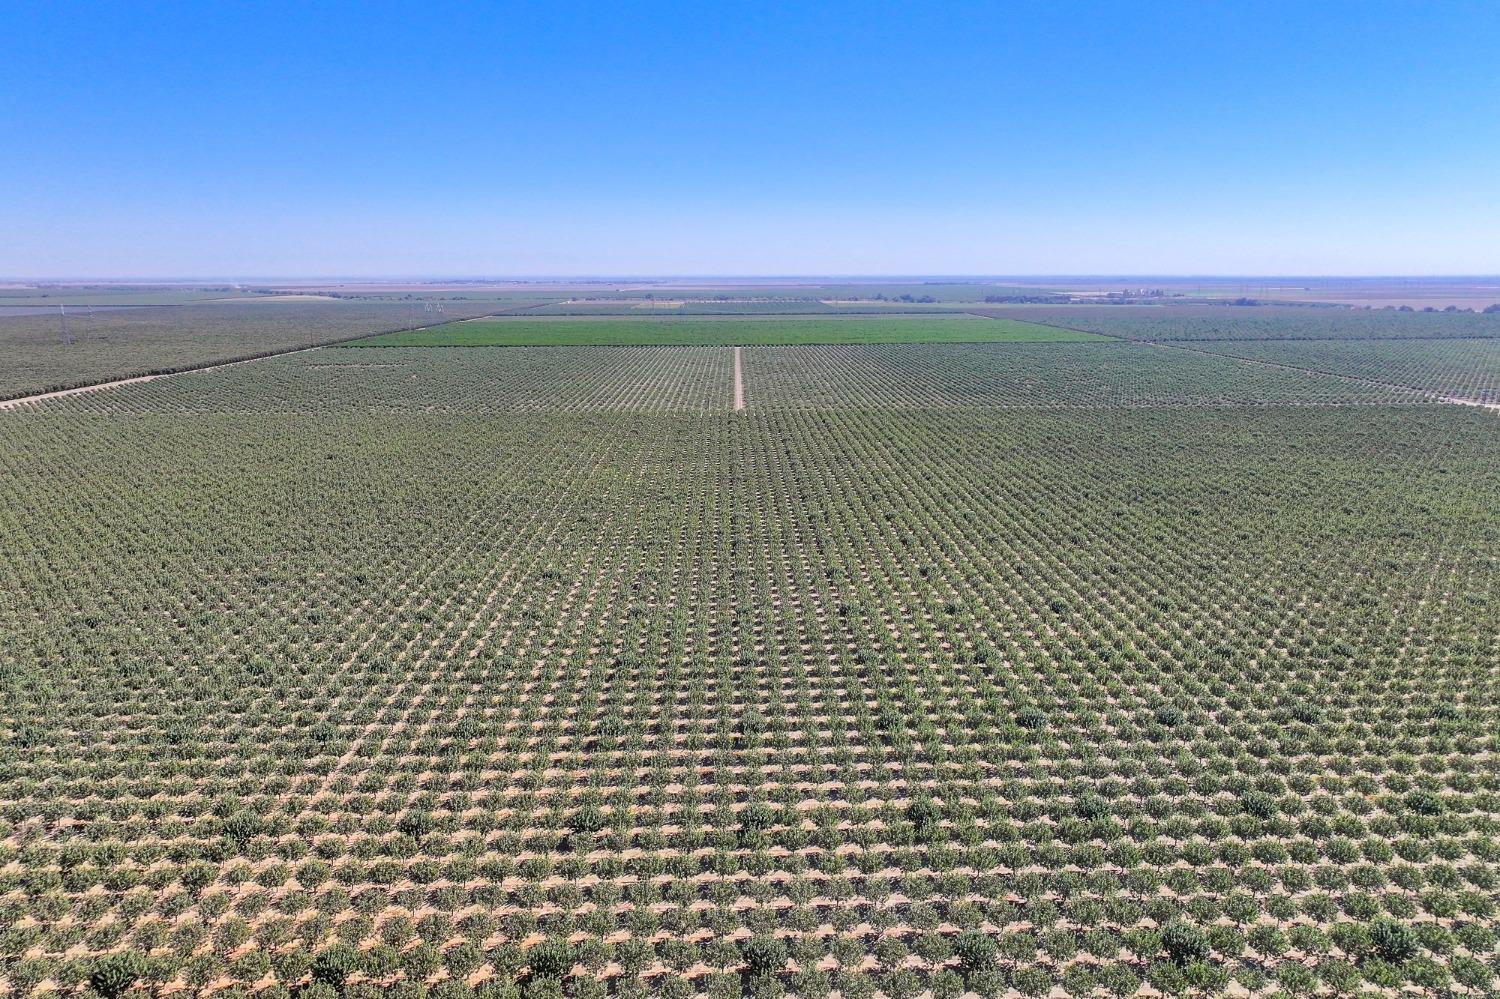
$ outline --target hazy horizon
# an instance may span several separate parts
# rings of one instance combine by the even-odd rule
[[[670,282],[770,284],[777,282],[849,282],[853,284],[895,284],[908,281],[1013,284],[1028,282],[1050,285],[1078,282],[1160,281],[1251,282],[1297,281],[1320,282],[1376,282],[1389,281],[1450,282],[1500,281],[1500,273],[1447,273],[1392,275],[1265,275],[1222,273],[1195,275],[1191,273],[1120,273],[1029,275],[939,275],[935,273],[889,273],[885,275],[840,275],[833,273],[734,275],[727,273],[693,273],[646,275],[587,275],[461,275],[438,273],[417,275],[81,275],[0,276],[0,284],[54,284],[185,285],[222,284],[262,285],[331,284],[342,282],[377,284],[559,284],[570,281],[582,284],[655,284]]]

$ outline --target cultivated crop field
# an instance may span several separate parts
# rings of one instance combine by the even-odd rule
[[[271,299],[151,308],[135,307],[90,313],[77,307],[66,317],[59,314],[0,316],[0,400],[112,380],[235,361],[387,331],[421,326],[456,315],[486,315],[502,307],[487,303],[447,303],[442,316],[401,303],[283,301]]]
[[[1105,338],[1089,333],[1046,326],[1012,319],[997,319],[962,314],[909,316],[745,316],[733,318],[619,317],[584,319],[546,318],[504,318],[454,323],[426,330],[388,334],[359,341],[359,346],[460,346],[682,344],[802,344],[966,342],[1096,342]]]
[[[953,407],[1049,408],[1062,406],[1261,405],[1384,402],[1420,399],[1420,393],[1401,388],[1340,380],[1324,375],[1130,343],[1103,341],[1062,347],[1046,344],[960,344],[746,348],[744,355],[748,406],[948,408]]]
[[[470,350],[393,347],[377,351],[335,348],[295,353],[229,369],[190,373],[131,387],[132,391],[101,391],[74,395],[48,404],[51,412],[162,414],[272,412],[337,415],[352,412],[459,412],[508,413],[532,411],[658,411],[731,409],[733,400],[733,352],[724,347],[522,347]]]
[[[1403,312],[1390,310],[1357,310],[1317,307],[1145,306],[1073,306],[1057,308],[1027,307],[978,310],[986,313],[1071,327],[1129,339],[1179,341],[1306,340],[1407,340],[1500,337],[1500,314]]]
[[[682,298],[684,299],[609,301],[572,300],[540,306],[528,312],[532,315],[576,316],[639,316],[643,314],[661,316],[821,315],[943,314],[964,312],[965,306],[957,303],[909,303],[897,301],[827,301],[816,298],[800,298],[783,300],[709,300]]]
[[[0,966],[5,995],[514,999],[1216,995],[1493,995],[1500,891],[1500,413],[1438,401],[1431,390],[1492,391],[1487,367],[1466,367],[1464,341],[1415,341],[1398,366],[1358,341],[1294,357],[1088,334],[975,317],[496,320],[328,347],[14,406],[0,413]],[[914,342],[991,326],[1018,334],[979,342]],[[473,328],[472,348],[425,346]]]
[[[1384,384],[1413,387],[1434,395],[1459,397],[1489,404],[1500,403],[1500,336],[1477,339],[1389,340],[1250,341],[1220,342],[1201,345],[1213,351],[1235,357],[1363,379]]]

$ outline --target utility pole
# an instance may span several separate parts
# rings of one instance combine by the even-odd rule
[[[59,311],[63,341],[64,345],[71,345],[71,340],[67,322],[65,306],[60,304]]]

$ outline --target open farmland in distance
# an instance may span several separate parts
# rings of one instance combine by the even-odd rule
[[[909,316],[745,316],[733,318],[619,317],[582,319],[514,317],[459,322],[424,330],[383,335],[359,341],[358,347],[416,346],[603,345],[646,344],[780,344],[989,342],[1085,342],[1103,339],[1093,334],[1044,326],[1019,320],[986,318],[960,314]]]
[[[159,414],[271,412],[337,416],[352,412],[408,413],[461,412],[501,414],[534,411],[661,411],[730,409],[733,401],[733,353],[726,347],[522,347],[476,351],[394,347],[376,351],[330,348],[265,359],[253,365],[191,373],[130,387],[131,391],[96,391],[47,402],[48,412]]]
[[[542,305],[528,312],[532,315],[583,316],[621,315],[625,316],[662,315],[669,316],[814,315],[962,314],[975,306],[956,303],[926,303],[916,304],[897,301],[790,299],[709,300],[685,298],[617,301],[574,300]]]
[[[1306,405],[1419,401],[1422,393],[1394,387],[1346,381],[1321,374],[1247,363],[1240,359],[1104,339],[1088,344],[1021,344],[841,345],[745,348],[744,355],[747,405],[823,408],[1023,408],[1224,405]]]
[[[1495,412],[1439,402],[1437,391],[1491,392],[1486,339],[1125,340],[1027,324],[1055,341],[755,344],[748,330],[1012,329],[977,317],[772,318],[508,320],[437,327],[676,331],[696,344],[325,347],[16,405],[0,418],[0,969],[7,995],[183,994],[430,999],[1063,996],[1480,993],[1494,982],[1500,866],[1500,591],[1500,459]],[[392,319],[409,302],[180,307]]]
[[[1056,307],[1021,306],[978,310],[987,314],[1023,319],[1129,339],[1177,341],[1442,339],[1455,338],[1500,337],[1500,314],[1423,312],[1403,312],[1392,310],[1360,310],[1319,307],[1149,306],[1078,306]]]
[[[0,287],[0,316],[8,308],[33,306],[55,308],[59,305],[85,309],[90,306],[106,307],[179,305],[204,302],[255,299],[257,294],[230,286],[210,287],[160,287],[92,285],[67,285],[51,287]]]
[[[1411,388],[1440,397],[1460,398],[1483,404],[1500,404],[1500,336],[1471,339],[1458,338],[1381,340],[1218,341],[1196,345],[1224,355]]]
[[[1086,329],[1123,340],[1184,352],[1221,355],[1281,370],[1335,378],[1451,402],[1493,407],[1500,405],[1500,314],[1467,312],[1361,311],[1343,309],[1126,306],[1104,307],[1081,306],[1040,310],[1028,308],[986,311],[995,315],[1020,315],[1062,329]]]
[[[493,303],[447,303],[441,315],[401,302],[313,302],[266,298],[257,300],[111,309],[107,311],[13,315],[0,315],[0,400],[115,380],[265,356],[390,330],[407,329],[451,316],[484,315],[498,310]]]

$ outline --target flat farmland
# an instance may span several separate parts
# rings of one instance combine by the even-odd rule
[[[1474,339],[1394,340],[1358,340],[1219,342],[1200,345],[1216,353],[1409,388],[1431,395],[1461,399],[1487,405],[1500,404],[1500,337]]]
[[[94,391],[47,402],[48,411],[125,414],[279,412],[311,415],[362,412],[392,413],[574,411],[618,412],[729,409],[733,401],[733,352],[725,347],[609,347],[517,347],[477,351],[395,347],[378,351],[330,348],[269,358],[253,364],[191,373],[118,389]]]
[[[1223,405],[1316,405],[1421,401],[1422,392],[1344,380],[1326,374],[1258,365],[1230,355],[1218,357],[1152,345],[1103,340],[1090,344],[1020,344],[844,345],[746,348],[743,356],[748,407],[847,408],[1022,408]]]
[[[48,412],[177,414],[268,411],[314,415],[365,411],[420,414],[433,412],[710,411],[734,408],[734,348],[715,346],[523,346],[469,350],[401,346],[370,350],[341,346],[265,359],[254,364],[190,373],[129,387],[84,393],[46,402]],[[916,344],[745,347],[742,351],[743,397],[749,409],[939,409],[1338,405],[1431,402],[1430,393],[1208,352],[1173,350],[1155,345],[1102,340],[1094,343]]]
[[[213,288],[132,287],[118,288],[107,286],[71,285],[73,286],[0,288],[0,307],[33,306],[56,308],[60,305],[85,309],[90,306],[137,306],[174,305],[213,301],[255,299],[255,294],[228,286]]]
[[[415,332],[389,334],[358,341],[360,347],[435,346],[766,344],[979,342],[1085,342],[1103,339],[1093,334],[1038,325],[1024,321],[957,314],[909,316],[741,316],[732,318],[624,317],[578,319],[517,317],[467,321]]]
[[[0,969],[8,995],[90,994],[529,999],[980,996],[1482,994],[1493,988],[1500,870],[1500,452],[1495,414],[1400,389],[1204,351],[1120,341],[725,345],[775,318],[710,324],[696,345],[324,348],[0,410]],[[745,409],[733,409],[735,355],[741,356]]]
[[[1135,340],[1190,341],[1198,342],[1264,340],[1351,340],[1430,339],[1500,337],[1500,314],[1403,312],[1392,310],[1360,310],[1324,307],[1144,306],[1103,306],[1081,305],[1062,307],[1019,307],[977,310],[992,315],[1033,321]]]
[[[325,302],[265,300],[189,304],[170,307],[134,307],[95,312],[75,311],[65,317],[54,311],[41,315],[0,315],[0,400],[127,378],[253,358],[366,335],[428,324],[436,314],[412,308],[411,303]],[[445,315],[483,315],[502,308],[492,303],[448,303]]]

